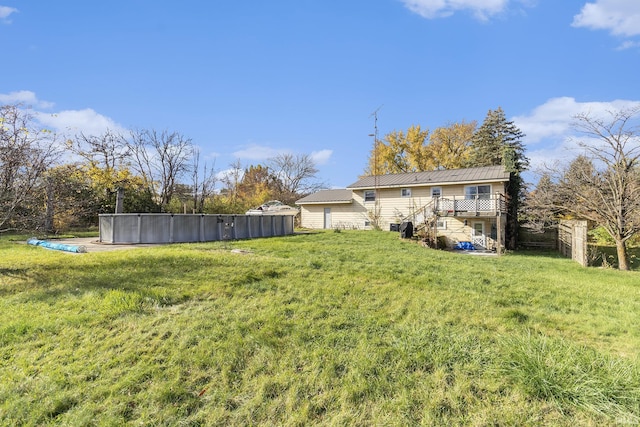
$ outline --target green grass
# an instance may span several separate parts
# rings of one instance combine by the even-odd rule
[[[396,426],[419,425],[637,425],[640,421],[640,282],[638,274],[607,269],[584,269],[551,253],[514,253],[498,258],[476,257],[427,249],[387,232],[344,231],[227,243],[187,244],[98,253],[68,254],[0,239],[0,422],[4,425],[383,425]]]
[[[618,267],[617,252],[615,246],[607,245],[589,245],[590,255],[590,265],[597,267],[616,268]],[[630,269],[636,271],[640,270],[640,247],[636,246],[630,246],[628,249],[628,263]]]

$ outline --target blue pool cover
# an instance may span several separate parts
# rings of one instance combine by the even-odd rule
[[[455,249],[462,250],[476,250],[476,249],[472,243],[467,241],[461,241],[456,244]]]
[[[87,252],[86,247],[79,245],[71,245],[59,243],[52,242],[44,240],[40,240],[34,237],[27,240],[27,244],[31,245],[44,247],[49,249],[58,250],[69,252],[79,253],[83,253]]]

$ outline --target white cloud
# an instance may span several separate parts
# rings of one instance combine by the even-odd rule
[[[11,14],[19,12],[18,11],[18,9],[6,6],[0,6],[0,21],[4,22],[5,23],[10,23],[12,22],[8,19]]]
[[[512,120],[525,135],[524,141],[528,146],[527,156],[530,158],[533,169],[559,161],[575,158],[578,138],[573,123],[577,114],[587,114],[592,117],[606,119],[611,117],[610,112],[627,109],[640,105],[640,101],[622,100],[617,100],[605,102],[579,102],[571,97],[561,97],[552,99],[533,109],[531,113],[526,115],[513,117]]]
[[[30,109],[30,112],[39,123],[51,130],[69,137],[81,133],[88,135],[98,135],[102,134],[107,130],[124,133],[127,130],[108,117],[100,114],[89,108],[81,110],[68,110],[57,112],[46,112],[42,110],[50,110],[56,105],[52,102],[39,100],[34,92],[23,90],[0,95],[0,103],[5,105],[18,104]]]
[[[235,158],[253,161],[262,161],[270,159],[282,154],[294,154],[293,150],[283,148],[281,149],[272,148],[272,147],[255,144],[251,144],[246,147],[232,153]],[[333,154],[333,150],[325,149],[324,150],[314,151],[309,155],[316,165],[322,165],[327,163]]]
[[[238,174],[237,175],[237,178],[239,181],[242,180],[244,173],[244,169],[238,170],[237,170],[233,168],[229,168],[224,170],[223,170],[216,173],[216,178],[218,182],[223,182],[223,183],[229,180],[233,181],[234,179],[234,175]]]
[[[333,152],[334,151],[327,149],[323,149],[325,150],[316,151],[312,152],[310,157],[314,162],[317,165],[322,165],[326,164],[329,160]]]
[[[583,27],[596,30],[608,30],[614,35],[629,37],[640,35],[640,1],[636,0],[597,0],[594,2],[585,4],[582,8],[580,13],[574,17],[572,25],[575,27]]]
[[[537,143],[546,138],[556,137],[566,135],[570,128],[572,119],[576,114],[580,113],[582,106],[573,98],[565,97],[551,99],[545,103],[535,108],[529,115],[523,116],[517,116],[512,119],[515,123],[526,135],[526,140],[528,144]]]
[[[236,158],[250,160],[264,160],[275,157],[280,154],[285,153],[289,153],[291,150],[276,149],[267,146],[263,146],[256,144],[250,144],[250,145],[240,150],[234,152],[233,154]]]
[[[89,108],[81,110],[67,110],[56,113],[47,113],[39,112],[34,114],[40,123],[60,133],[71,136],[81,133],[88,135],[100,135],[109,130],[117,132],[125,132],[126,130],[110,118],[102,115]]]
[[[27,107],[47,109],[51,108],[55,105],[50,102],[38,100],[35,93],[31,91],[24,91],[18,91],[7,94],[0,94],[0,104],[21,104]]]
[[[430,19],[445,17],[449,16],[457,12],[466,10],[471,11],[476,18],[483,21],[487,20],[492,16],[504,11],[510,0],[400,0],[409,10],[425,18]]]
[[[640,41],[636,42],[635,41],[627,40],[622,43],[616,50],[626,50],[636,48],[640,48]]]

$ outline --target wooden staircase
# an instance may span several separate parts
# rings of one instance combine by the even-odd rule
[[[434,197],[425,205],[413,210],[410,214],[403,218],[403,222],[412,222],[414,233],[419,235],[423,235],[425,239],[423,239],[428,246],[435,247],[437,240],[437,235],[436,224],[438,219],[437,204],[438,200]]]

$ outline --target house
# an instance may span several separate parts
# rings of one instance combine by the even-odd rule
[[[506,190],[511,175],[501,166],[490,166],[473,168],[384,175],[363,177],[345,189],[324,190],[300,199],[296,203],[301,209],[301,227],[316,229],[327,228],[372,229],[376,226],[384,230],[397,231],[403,222],[412,222],[416,230],[432,236],[434,241],[444,243],[448,247],[454,247],[461,242],[470,242],[477,248],[499,250],[504,247],[507,217]]]

